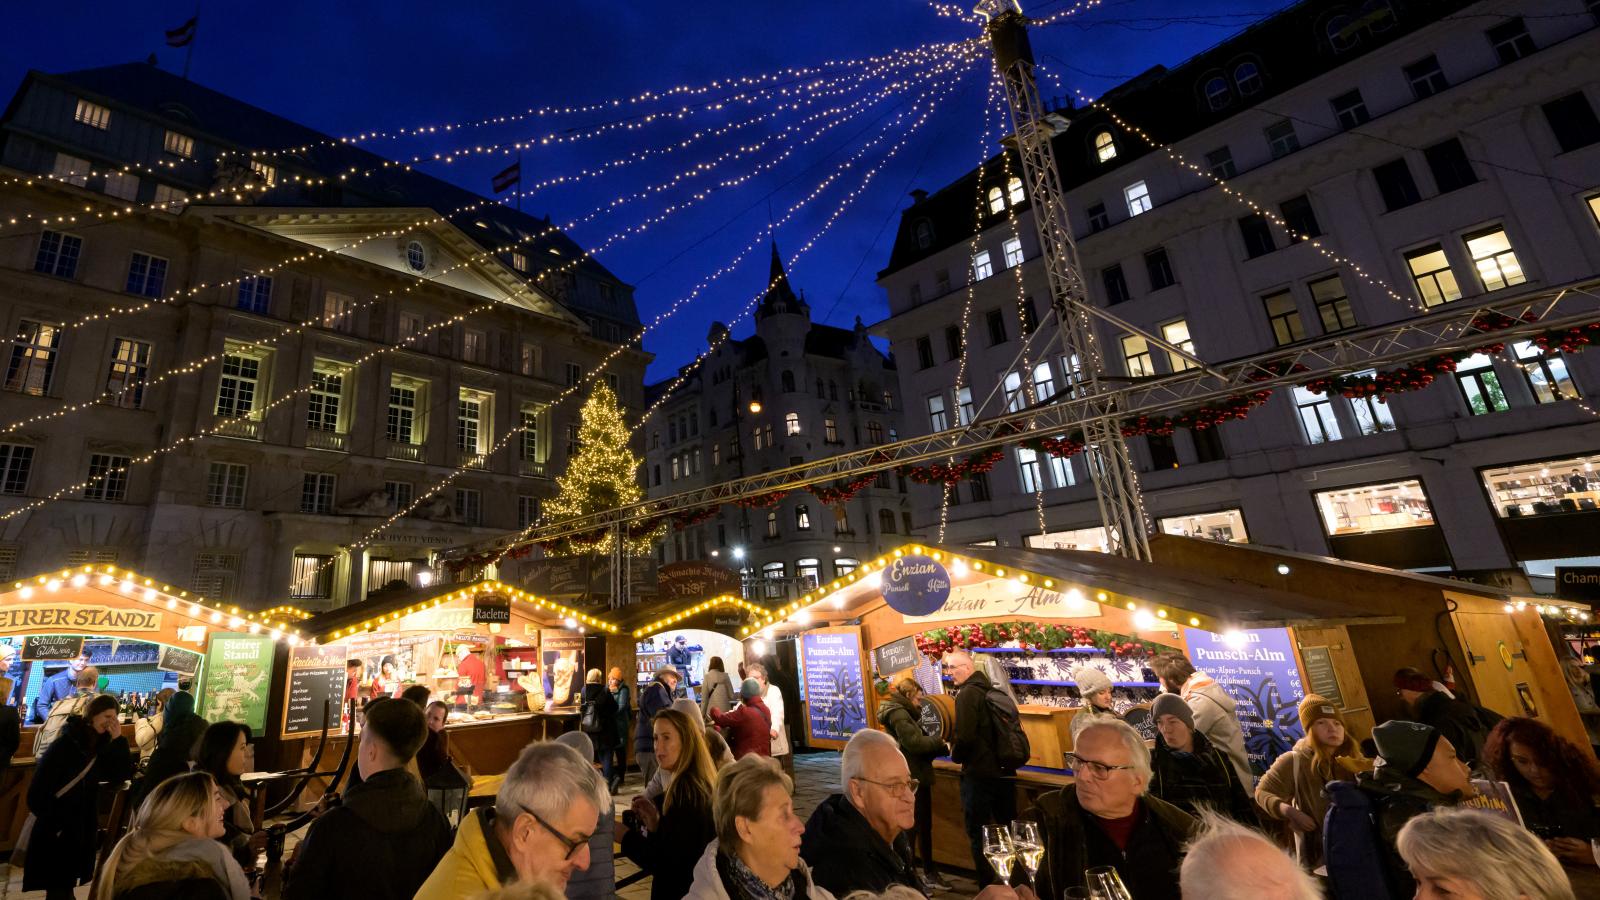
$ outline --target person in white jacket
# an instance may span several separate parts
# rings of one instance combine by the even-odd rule
[[[799,856],[805,822],[794,812],[792,798],[793,783],[772,759],[751,754],[724,768],[718,776],[713,809],[716,837],[707,847],[696,866],[687,900],[762,900],[775,896],[788,896],[796,900],[834,900],[833,895],[813,882],[809,868]]]
[[[1212,745],[1226,754],[1237,772],[1247,794],[1252,792],[1255,779],[1250,766],[1241,725],[1236,712],[1237,704],[1215,680],[1195,667],[1181,652],[1162,653],[1151,660],[1149,666],[1156,674],[1167,692],[1178,694],[1189,706],[1193,714],[1195,730],[1205,735]]]
[[[763,691],[762,698],[771,714],[772,727],[771,732],[771,756],[778,760],[784,771],[792,776],[793,764],[785,716],[784,700],[780,689],[770,683],[766,666],[761,663],[754,663],[746,666],[747,675],[757,680]]]

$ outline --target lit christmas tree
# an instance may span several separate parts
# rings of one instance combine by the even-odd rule
[[[615,395],[603,382],[594,386],[581,411],[578,452],[569,459],[565,473],[557,478],[558,492],[546,505],[545,522],[553,523],[567,518],[595,513],[640,501],[644,492],[634,477],[641,463],[629,447],[629,433]],[[612,552],[615,533],[609,530],[603,540],[581,542],[566,540],[546,550],[548,555],[563,556],[608,553]],[[647,534],[631,536],[626,542],[626,550],[633,555],[647,555],[665,534],[665,525]]]

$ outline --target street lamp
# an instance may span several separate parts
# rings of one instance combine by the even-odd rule
[[[762,405],[759,400],[752,400],[749,404],[748,409],[751,414],[759,414],[762,410]]]
[[[744,548],[737,546],[732,549],[733,556],[737,560],[743,560],[745,556]]]

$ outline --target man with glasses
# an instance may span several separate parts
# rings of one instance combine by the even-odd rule
[[[919,891],[923,889],[911,859],[911,847],[905,832],[915,825],[915,796],[918,782],[910,777],[909,767],[894,738],[881,731],[865,729],[852,736],[841,756],[842,794],[832,794],[817,807],[806,824],[800,855],[811,868],[814,882],[839,898],[861,890],[880,893],[896,883]]]
[[[978,670],[971,654],[964,651],[954,651],[943,656],[942,667],[945,676],[956,685],[954,738],[951,755],[953,761],[961,764],[960,795],[964,822],[979,883],[986,886],[999,880],[983,854],[982,827],[987,824],[1008,825],[1017,816],[1016,787],[1012,779],[1015,772],[1002,767],[998,749],[1000,721],[993,711],[990,693],[996,689],[986,672]]]
[[[493,805],[476,811],[461,822],[453,846],[418,892],[414,900],[450,900],[476,896],[514,882],[539,882],[563,893],[573,871],[587,869],[590,862],[589,842],[601,812],[610,808],[609,792],[592,763],[570,747],[551,742],[529,744],[507,773]]]
[[[1036,893],[1043,898],[1060,897],[1068,887],[1085,887],[1084,871],[1105,865],[1116,869],[1134,900],[1181,900],[1178,872],[1186,845],[1197,822],[1178,808],[1146,793],[1151,776],[1151,755],[1138,731],[1122,721],[1092,723],[1082,731],[1066,761],[1074,776],[1073,785],[1041,796],[1027,817],[1040,822],[1046,857],[1037,875]]]

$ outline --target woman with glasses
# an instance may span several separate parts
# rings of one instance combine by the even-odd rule
[[[688,893],[697,860],[715,835],[712,811],[713,793],[718,776],[706,745],[703,725],[681,711],[669,708],[657,713],[652,724],[656,761],[661,769],[671,774],[671,782],[657,801],[637,796],[623,822],[627,827],[620,840],[622,852],[652,876],[651,900],[680,900]]]

